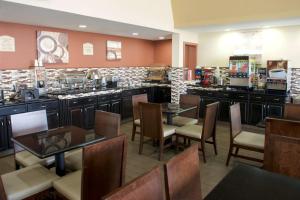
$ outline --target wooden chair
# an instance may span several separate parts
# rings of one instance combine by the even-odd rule
[[[165,187],[167,200],[201,200],[202,198],[201,190],[200,169],[198,150],[198,145],[193,145],[180,154],[176,156],[171,159],[164,165],[165,183]]]
[[[264,146],[265,136],[262,134],[244,131],[242,129],[241,118],[240,105],[241,104],[237,103],[231,106],[230,107],[230,146],[227,161],[226,160],[226,165],[228,166],[231,156],[237,157],[254,161],[261,162],[263,161],[261,160],[256,158],[240,155],[238,155],[238,153],[239,149],[243,149],[262,153],[264,152]],[[235,154],[233,151],[235,147]]]
[[[200,96],[196,95],[180,95],[180,105],[184,107],[185,106],[196,106],[197,108],[180,114],[177,116],[173,118],[173,125],[177,126],[192,125],[193,125],[198,123],[200,104]]]
[[[103,198],[103,200],[163,200],[164,198],[163,188],[162,183],[162,179],[159,167],[155,167],[154,169],[130,182],[121,188],[120,188],[108,195]]]
[[[142,154],[144,141],[144,137],[147,137],[159,141],[159,160],[162,160],[164,148],[170,145],[170,144],[166,146],[164,144],[166,139],[171,138],[172,136],[175,132],[175,126],[167,125],[163,125],[162,116],[162,108],[161,104],[148,103],[144,103],[140,102],[140,106],[141,126],[141,132],[140,141],[139,154]]]
[[[266,125],[265,135],[266,139],[265,142],[264,165],[264,169],[269,171],[278,173],[297,178],[300,178],[300,136],[299,132],[300,128],[300,122],[290,120],[280,119],[266,118]]]
[[[206,105],[205,117],[204,118],[203,126],[199,125],[187,125],[182,127],[176,128],[176,143],[178,146],[178,138],[181,137],[193,140],[200,142],[201,146],[202,147],[198,149],[201,150],[203,154],[203,158],[204,162],[206,162],[205,149],[205,143],[208,143],[213,144],[215,153],[217,156],[216,137],[216,124],[218,112],[219,102],[217,102],[210,104]],[[212,141],[208,140],[212,138]]]
[[[53,181],[59,179],[59,178],[54,172],[50,171],[46,168],[38,164],[33,165],[2,175],[1,174],[0,183],[0,200],[10,200],[33,199],[43,199],[42,197],[49,195],[50,190],[52,186]]]
[[[126,135],[122,135],[114,138],[103,141],[83,148],[82,170],[71,173],[54,182],[52,187],[57,191],[60,198],[72,199],[93,200],[100,199],[115,189],[120,187],[124,184],[126,164],[127,146]]]
[[[285,103],[284,112],[284,119],[287,119],[300,121],[300,104],[295,104],[287,103],[286,105]]]
[[[48,124],[47,119],[46,110],[40,110],[38,111],[30,112],[12,115],[10,116],[9,123],[11,124],[12,136],[12,137],[16,137],[29,134],[36,132],[44,131],[48,130]],[[45,159],[41,159],[26,151],[18,145],[14,144],[14,152],[16,167],[16,169],[19,169],[21,165],[22,166],[24,167],[36,164],[49,165],[53,164],[55,161],[54,157],[47,158]]]
[[[140,132],[137,132],[137,128],[140,128],[140,115],[139,106],[139,102],[143,102],[146,103],[148,102],[148,98],[147,94],[140,94],[138,95],[133,95],[132,98],[133,115],[133,124],[132,135],[132,139],[130,140],[134,141],[135,137],[135,134]]]
[[[116,136],[120,135],[120,115],[115,113],[108,112],[102,111],[96,111],[95,116],[95,127],[94,129],[96,134],[98,134],[104,136],[108,138],[116,137]],[[82,169],[82,149],[80,149],[72,151],[65,155],[65,158],[66,168],[72,171],[74,171]]]

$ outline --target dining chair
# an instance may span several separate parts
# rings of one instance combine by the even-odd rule
[[[166,200],[201,200],[202,198],[201,190],[200,169],[200,165],[198,151],[198,145],[194,144],[183,152],[169,160],[164,166],[165,182]]]
[[[205,144],[206,143],[213,144],[215,153],[217,156],[216,135],[216,124],[218,113],[219,102],[217,102],[210,104],[206,105],[205,115],[203,125],[187,125],[180,127],[176,128],[176,146],[178,146],[178,142],[180,137],[196,141],[201,143],[200,144],[201,148],[198,149],[202,151],[204,163],[205,161],[206,163]]]
[[[264,169],[273,172],[278,173],[297,178],[300,179],[300,160],[299,162],[300,154],[300,136],[299,132],[300,128],[300,122],[296,121],[283,119],[267,118],[266,123],[265,137],[266,137],[265,143],[264,164]]]
[[[16,137],[25,135],[37,132],[45,131],[48,130],[48,126],[46,110],[40,110],[38,111],[30,112],[11,115],[9,120],[10,126],[11,124],[12,137]],[[45,159],[41,159],[32,154],[21,147],[15,144],[14,145],[14,155],[15,159],[16,169],[20,169],[20,166],[24,167],[36,164],[49,165],[53,164],[55,161],[54,157],[50,157]]]
[[[284,116],[283,118],[285,119],[296,120],[300,121],[300,104],[298,104],[286,103],[284,107]]]
[[[226,163],[227,167],[228,166],[231,156],[250,160],[260,162],[263,160],[256,158],[242,155],[238,155],[238,153],[239,149],[243,149],[247,150],[252,151],[263,153],[264,151],[265,135],[246,131],[243,131],[242,128],[241,119],[240,104],[238,103],[235,104],[230,106],[230,144],[229,151]],[[233,151],[235,147],[235,152],[233,152]]]
[[[109,139],[84,147],[82,157],[82,169],[67,175],[54,182],[53,186],[57,193],[58,197],[66,198],[72,200],[95,200],[101,199],[105,195],[117,188],[121,187],[124,183],[126,166],[127,146],[127,142],[126,135],[122,135]]]
[[[155,167],[155,168],[143,175],[135,179],[124,186],[123,187],[118,189],[107,195],[102,199],[104,200],[162,200],[164,199],[164,195],[162,183],[162,178],[161,173],[159,167]]]
[[[55,173],[40,165],[36,164],[37,165],[33,165],[5,174],[1,175],[0,180],[0,200],[12,200],[33,199],[42,199],[49,194],[50,190],[51,190],[53,181],[59,179],[59,178]]]
[[[200,96],[196,95],[185,95],[181,94],[180,97],[180,106],[184,107],[187,106],[196,106],[196,109],[195,109],[181,113],[177,116],[173,118],[173,125],[177,126],[192,125],[196,124],[198,123],[200,104]]]
[[[148,97],[146,93],[145,94],[133,95],[132,98],[133,117],[133,121],[132,136],[131,140],[134,141],[135,138],[135,134],[138,133],[137,128],[140,128],[140,115],[139,106],[139,102],[142,102],[147,103],[148,101]]]
[[[140,102],[140,106],[141,126],[141,134],[140,139],[139,154],[142,154],[144,142],[144,137],[150,138],[154,140],[158,140],[159,142],[159,160],[162,160],[163,156],[163,152],[165,148],[171,145],[171,143],[165,145],[165,140],[171,138],[172,140],[172,136],[175,132],[175,126],[163,124],[162,115],[162,105],[160,104],[150,103],[146,103]]]
[[[108,112],[102,111],[96,111],[95,114],[95,127],[94,129],[95,133],[106,137],[107,138],[115,137],[121,134],[120,131],[120,115],[115,113]],[[82,169],[82,149],[78,149],[72,151],[65,155],[65,160],[66,168],[72,171],[74,171]]]

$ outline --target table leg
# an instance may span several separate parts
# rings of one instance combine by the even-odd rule
[[[171,114],[167,114],[167,123],[168,125],[172,125],[173,123],[173,115]]]
[[[64,176],[65,174],[65,164],[64,153],[58,153],[60,154],[56,154],[55,157],[56,173],[59,176]]]

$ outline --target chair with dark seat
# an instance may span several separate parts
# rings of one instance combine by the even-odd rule
[[[162,179],[159,167],[156,167],[149,172],[135,179],[124,186],[123,187],[116,190],[103,198],[103,200],[163,200],[164,198],[163,188],[162,183]]]
[[[217,156],[216,137],[216,125],[219,102],[217,102],[210,104],[206,105],[205,117],[204,118],[203,126],[199,125],[187,125],[177,128],[176,129],[176,142],[178,146],[178,138],[181,137],[199,142],[200,142],[201,146],[202,147],[198,149],[201,150],[203,154],[203,159],[205,163],[206,161],[205,148],[205,143],[208,143],[213,144],[215,153]],[[209,140],[212,139],[212,141]]]
[[[177,116],[173,118],[173,125],[177,126],[192,125],[196,124],[198,123],[200,104],[200,96],[196,95],[185,95],[181,94],[180,97],[180,106],[184,107],[187,106],[196,106],[196,109],[195,109],[181,113]]]
[[[241,118],[240,105],[241,104],[237,103],[231,106],[230,107],[230,146],[226,164],[228,166],[231,156],[237,157],[249,160],[260,162],[263,160],[252,157],[242,155],[238,155],[238,153],[239,149],[243,149],[262,153],[264,152],[265,136],[261,134],[245,131],[242,130]],[[235,152],[233,152],[233,151],[235,147]]]
[[[140,141],[139,154],[142,154],[143,149],[144,139],[146,137],[159,141],[159,160],[162,160],[164,148],[171,145],[171,142],[169,145],[165,145],[165,140],[169,138],[172,138],[172,136],[175,132],[175,126],[168,125],[164,125],[163,123],[162,116],[162,105],[160,104],[150,103],[146,103],[140,102],[140,106],[141,126],[141,132]]]
[[[202,198],[201,190],[200,169],[198,150],[198,145],[193,145],[180,154],[176,156],[171,159],[164,165],[165,179],[165,185],[167,200],[201,200]]]
[[[115,137],[121,134],[120,131],[120,115],[115,113],[108,112],[102,111],[96,111],[95,114],[95,127],[94,129],[95,133],[104,136],[108,138]],[[72,171],[80,170],[82,167],[82,149],[80,149],[72,151],[65,155],[65,159],[66,167],[67,168]]]
[[[287,119],[300,121],[300,104],[296,104],[289,103],[285,104],[284,109],[284,119]]]
[[[141,94],[137,95],[133,95],[132,98],[133,117],[133,121],[132,136],[132,140],[133,142],[135,138],[135,134],[138,133],[137,128],[140,128],[140,117],[139,102],[143,102],[146,103],[148,102],[148,98],[147,94]]]
[[[127,153],[127,140],[125,135],[121,135],[119,136],[90,145],[83,148],[82,165],[82,169],[67,175],[54,182],[52,187],[57,191],[60,198],[65,198],[73,200],[97,200],[123,185],[125,180],[126,159]]]
[[[9,123],[11,124],[12,136],[13,138],[20,136],[29,134],[48,130],[48,126],[46,110],[40,110],[38,111],[30,112],[12,115],[10,116]],[[54,163],[55,161],[54,157],[47,158],[45,159],[41,159],[39,158],[15,144],[14,145],[14,152],[16,165],[16,169],[19,169],[20,166],[26,167],[27,166],[38,164],[46,165],[50,165]]]
[[[300,122],[296,121],[283,119],[267,118],[266,123],[265,137],[266,137],[265,143],[264,164],[264,169],[273,172],[278,173],[297,178],[300,179],[300,136],[299,132],[300,128]]]

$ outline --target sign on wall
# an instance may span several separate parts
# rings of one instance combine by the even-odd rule
[[[4,35],[0,36],[0,52],[15,52],[15,38],[7,35]]]
[[[107,41],[107,60],[120,60],[122,57],[121,51],[122,45],[120,41]]]
[[[94,55],[93,46],[93,44],[91,43],[84,43],[83,46],[83,55]]]
[[[67,63],[69,62],[68,41],[68,34],[66,33],[53,32],[43,31],[38,31],[37,34],[37,42],[38,56],[38,60],[42,60],[43,63],[56,63],[54,64],[61,63]]]

